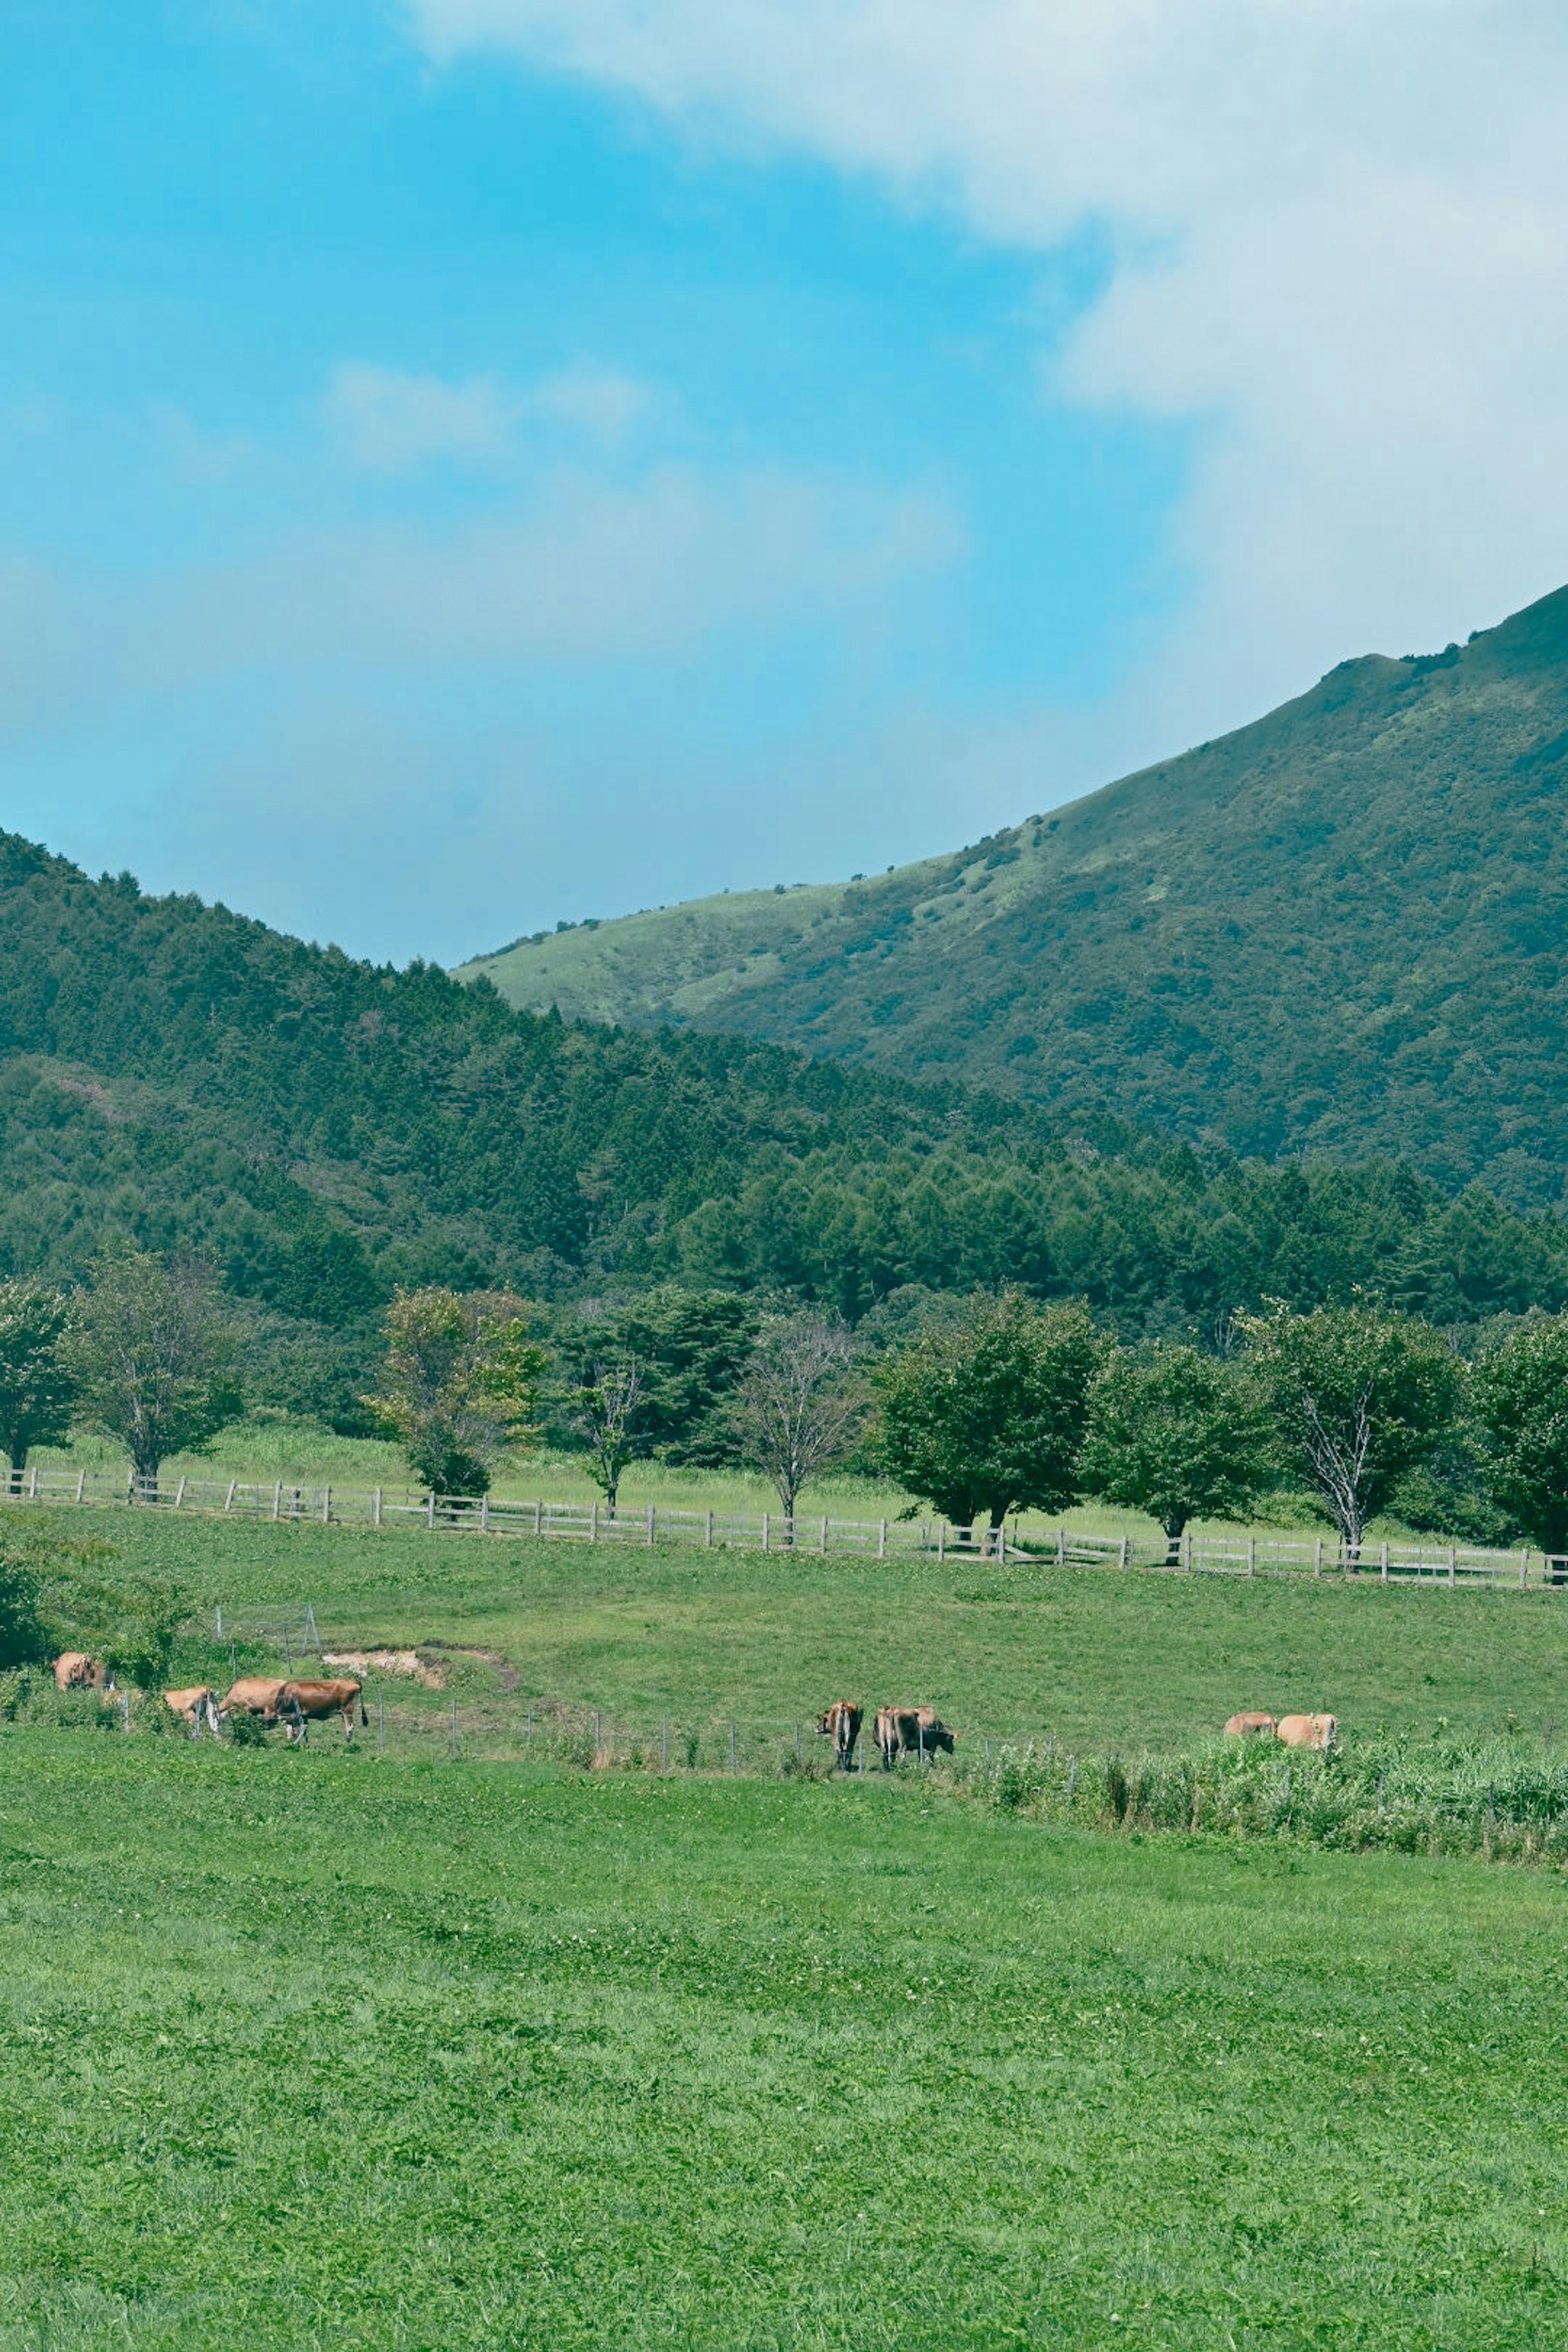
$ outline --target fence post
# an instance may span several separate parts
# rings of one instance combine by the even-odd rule
[[[828,1545],[828,1520],[827,1516],[824,1515],[821,1521],[820,1538],[820,1552],[823,1557],[826,1556]]]
[[[945,1519],[939,1521],[937,1553],[939,1563],[944,1559],[945,1552],[945,1538],[946,1526]]]
[[[174,1508],[178,1509],[182,1506],[187,1482],[186,1476],[183,1475],[178,1481],[174,1504]],[[35,1468],[35,1481],[37,1473]]]
[[[735,1724],[731,1718],[730,1725],[730,1739],[732,1777],[738,1775],[738,1769]]]
[[[1386,1538],[1381,1543],[1380,1559],[1380,1580],[1386,1585],[1388,1580],[1389,1560],[1389,1548]]]
[[[762,1549],[765,1554],[769,1549],[769,1513],[764,1509],[762,1517]]]
[[[323,1525],[330,1525],[331,1488],[330,1483],[323,1486],[321,1517]]]
[[[436,1497],[433,1488],[428,1495],[426,1514],[427,1527],[431,1531],[435,1528]]]
[[[1521,1558],[1520,1586],[1521,1590],[1526,1589],[1527,1583],[1528,1559],[1528,1549],[1521,1549]]]
[[[1256,1536],[1250,1532],[1247,1538],[1247,1573],[1249,1578],[1254,1576],[1256,1571]]]
[[[222,1634],[222,1611],[221,1604],[216,1605],[216,1633],[217,1641],[221,1643]]]
[[[923,1726],[917,1717],[917,1734],[918,1769],[923,1768],[925,1761],[923,1744]]]
[[[37,1492],[37,1479],[38,1474],[37,1465],[36,1462],[32,1466],[30,1475],[29,1494],[29,1499],[36,1500]],[[184,1481],[181,1479],[181,1492],[183,1492]]]
[[[1450,1589],[1454,1588],[1456,1580],[1456,1548],[1450,1544],[1447,1552],[1447,1580]]]
[[[76,1500],[79,1505],[83,1501],[85,1484],[85,1467],[79,1472],[79,1477],[77,1488]]]
[[[237,1678],[237,1645],[231,1639],[231,1685]]]
[[[1057,1550],[1057,1563],[1059,1568],[1066,1568],[1066,1542],[1065,1527],[1058,1527]]]
[[[488,1494],[480,1498],[480,1513],[479,1523],[481,1534],[489,1531],[489,1498]]]
[[[272,1517],[275,1522],[280,1518],[280,1507],[282,1487],[280,1480],[275,1484],[275,1487]]]
[[[451,1705],[451,1754],[454,1761],[458,1757],[458,1731],[457,1699],[454,1694]]]
[[[378,1694],[378,1753],[384,1755],[385,1745],[384,1735],[384,1696]]]
[[[224,1509],[226,1514],[231,1510],[237,1484],[237,1480],[231,1480],[227,1489]]]
[[[590,1542],[596,1542],[598,1536],[598,1508],[596,1497],[591,1505]]]
[[[706,1512],[705,1533],[705,1549],[712,1549],[714,1515],[710,1508]]]
[[[596,1757],[602,1748],[602,1718],[600,1711],[595,1710],[595,1753]]]
[[[1190,1530],[1184,1534],[1183,1540],[1184,1566],[1188,1573],[1192,1573],[1193,1564],[1193,1538]]]
[[[378,1485],[374,1491],[372,1522],[374,1528],[380,1529],[383,1523],[383,1488]]]
[[[542,1530],[542,1498],[536,1498],[534,1509],[534,1520],[533,1532],[536,1537],[540,1536]]]
[[[1128,1538],[1124,1532],[1120,1539],[1120,1547],[1119,1566],[1124,1570],[1128,1564]]]
[[[879,1521],[879,1545],[878,1555],[879,1559],[885,1559],[887,1550],[888,1522],[885,1517]]]
[[[130,1716],[129,1691],[121,1693],[122,1721],[123,1730],[128,1737],[131,1727]]]
[[[1321,1574],[1322,1556],[1322,1539],[1320,1535],[1316,1540],[1314,1560],[1314,1576],[1320,1578]]]
[[[656,1506],[651,1501],[647,1507],[647,1548],[654,1548],[656,1539]]]

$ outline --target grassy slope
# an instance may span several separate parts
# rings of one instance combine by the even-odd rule
[[[1532,2347],[1561,2337],[1565,2315],[1563,1895],[1539,1873],[1085,1838],[948,1806],[914,1784],[786,1788],[414,1766],[58,1738],[0,1731],[0,2011],[8,2093],[0,2111],[0,2332],[7,2343],[492,2345],[1136,2346]]]
[[[1105,1101],[1131,1117],[1252,1150],[1401,1150],[1448,1181],[1478,1174],[1521,1199],[1555,1198],[1568,1146],[1568,1102],[1556,1077],[1568,1040],[1568,992],[1554,911],[1568,886],[1568,850],[1557,810],[1568,780],[1568,590],[1485,634],[1450,660],[1351,662],[1262,721],[966,851],[855,886],[703,901],[522,944],[479,963],[516,1003],[637,1023],[664,1018],[753,1034],[922,1076],[961,1076],[1045,1101]]]

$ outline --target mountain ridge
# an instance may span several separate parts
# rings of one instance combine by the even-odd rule
[[[1058,1108],[1108,1107],[1134,1123],[1253,1155],[1403,1153],[1450,1188],[1477,1177],[1519,1202],[1558,1201],[1568,1160],[1568,966],[1559,940],[1568,910],[1568,588],[1434,656],[1354,657],[1259,719],[954,853],[849,884],[738,894],[540,936],[461,968],[490,978],[512,1003],[629,1025],[735,1032],[918,1078],[948,1077]]]

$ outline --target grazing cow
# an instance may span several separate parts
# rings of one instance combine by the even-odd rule
[[[279,1696],[285,1685],[281,1678],[243,1677],[235,1681],[226,1696],[218,1704],[219,1717],[232,1714],[258,1715],[269,1723],[277,1720]]]
[[[82,1653],[66,1652],[57,1658],[53,1670],[57,1688],[62,1692],[77,1689],[92,1689],[105,1692],[113,1691],[114,1683],[103,1662]]]
[[[199,1738],[203,1721],[206,1723],[215,1739],[218,1735],[217,1707],[215,1694],[211,1688],[204,1685],[164,1691],[163,1696],[166,1706],[190,1727],[193,1738]]]
[[[818,1719],[816,1727],[819,1734],[833,1740],[836,1765],[847,1771],[850,1769],[863,1720],[863,1710],[859,1705],[842,1699],[832,1704]]]
[[[1329,1752],[1337,1733],[1337,1718],[1331,1714],[1286,1715],[1276,1725],[1276,1736],[1286,1746],[1294,1748]]]
[[[362,1685],[358,1680],[349,1677],[328,1680],[290,1680],[281,1685],[275,1711],[285,1719],[290,1738],[304,1743],[308,1737],[308,1721],[324,1719],[337,1713],[342,1717],[347,1739],[352,1741],[354,1705],[358,1704],[362,1724],[368,1726],[368,1713],[363,1701]]]
[[[929,1755],[940,1748],[952,1754],[958,1736],[942,1724],[933,1707],[926,1705],[881,1707],[876,1717],[875,1738],[884,1769],[891,1770],[900,1756],[912,1750]]]
[[[1277,1729],[1276,1718],[1265,1712],[1243,1712],[1232,1716],[1225,1724],[1223,1736],[1226,1738],[1246,1738],[1251,1736],[1274,1734]]]

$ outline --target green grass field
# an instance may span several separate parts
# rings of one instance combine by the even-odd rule
[[[367,1751],[296,1755],[0,1731],[0,2021],[7,2053],[0,2130],[0,2343],[751,2346],[1543,2347],[1568,2330],[1562,2016],[1568,1991],[1563,1886],[1546,1874],[1074,1835],[954,1805],[917,1781],[784,1785],[380,1763]]]
[[[1557,1869],[1321,1851],[1268,1836],[1094,1834],[979,1803],[942,1777],[793,1778],[788,1727],[837,1691],[934,1697],[972,1756],[983,1733],[1048,1736],[1089,1756],[1181,1749],[1240,1705],[1333,1706],[1352,1735],[1510,1740],[1540,1758],[1565,1706],[1565,1597],[870,1560],[837,1563],[102,1513],[55,1514],[59,1536],[111,1546],[97,1574],[177,1578],[195,1599],[177,1677],[226,1669],[209,1612],[243,1624],[242,1664],[279,1664],[269,1618],[313,1605],[326,1644],[422,1648],[445,1675],[439,1691],[384,1675],[392,1736],[256,1750],[112,1731],[92,1700],[25,1706],[0,1727],[0,2344],[901,2345],[1536,2347],[1568,2340],[1567,2155],[1561,2036],[1568,1983],[1568,1898]],[[624,1769],[568,1770],[520,1738],[527,1707],[543,1722],[601,1708]],[[741,1779],[710,1733],[728,1716],[742,1725]],[[666,1711],[678,1729],[668,1777],[648,1735]],[[456,1696],[463,1757],[443,1745]]]

